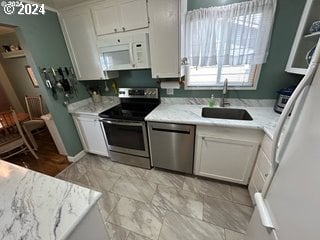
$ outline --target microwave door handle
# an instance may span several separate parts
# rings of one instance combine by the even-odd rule
[[[133,52],[133,45],[130,41],[129,46],[129,48],[130,62],[133,68],[134,66],[135,68],[135,64]]]

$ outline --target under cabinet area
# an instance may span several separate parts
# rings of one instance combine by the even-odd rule
[[[150,33],[150,50],[152,69],[152,78],[176,78],[184,75],[184,69],[182,65],[182,60],[184,57],[184,28],[185,24],[184,21],[187,10],[187,0],[149,0],[148,6],[150,18],[150,25],[149,29]]]
[[[252,129],[244,129],[229,127],[221,127],[197,126],[195,144],[195,151],[194,174],[196,175],[232,182],[247,185],[255,162],[259,146],[263,135],[263,131]]]
[[[96,32],[97,35],[101,35],[122,32],[143,28],[147,28],[149,24],[148,20],[147,5],[147,0],[134,0],[128,1],[104,1],[103,3],[99,3],[92,7],[91,6],[91,11]]]
[[[118,72],[104,72],[101,67],[97,48],[96,43],[97,40],[94,29],[91,15],[90,10],[86,7],[77,7],[61,11],[60,16],[61,25],[71,59],[74,67],[77,80],[86,80],[109,79],[118,77]]]
[[[80,115],[73,115],[73,119],[75,123],[79,136],[85,151],[91,153],[100,155],[105,156],[109,156],[108,150],[105,141],[104,134],[101,123],[98,116]]]

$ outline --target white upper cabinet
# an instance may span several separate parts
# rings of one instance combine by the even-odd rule
[[[65,10],[60,12],[60,19],[63,32],[66,42],[71,59],[74,67],[76,76],[78,80],[89,80],[106,79],[118,77],[118,72],[103,72],[100,64],[98,52],[96,44],[96,37],[90,12],[88,9],[89,8],[81,7]]]
[[[94,5],[91,9],[93,19],[96,32],[97,35],[101,35],[127,31],[149,27],[148,25],[147,0],[132,0],[130,1],[108,1]]]
[[[122,21],[121,31],[126,31],[148,27],[149,23],[148,24],[147,4],[146,0],[135,0],[137,1],[132,1],[123,3],[119,5],[121,19]]]
[[[183,76],[184,72],[181,63],[184,56],[184,37],[185,17],[187,10],[187,0],[149,0],[148,6],[150,21],[149,31],[150,33],[150,49],[152,73],[152,78],[175,78]]]
[[[307,0],[303,13],[301,17],[299,26],[297,30],[294,42],[291,51],[287,64],[286,69],[287,72],[299,74],[305,74],[308,67],[307,58],[308,53],[314,48],[320,36],[320,30],[313,33],[310,32],[311,24],[320,19],[320,0]]]
[[[118,8],[115,6],[106,5],[105,3],[94,6],[94,7],[91,8],[92,14],[93,19],[96,32],[97,35],[100,35],[112,33],[119,31],[119,28],[120,24],[118,21]]]

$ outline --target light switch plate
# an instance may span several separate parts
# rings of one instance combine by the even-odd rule
[[[174,95],[174,89],[166,89],[167,96],[168,95]]]

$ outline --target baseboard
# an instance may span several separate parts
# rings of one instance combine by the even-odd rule
[[[81,151],[77,154],[74,156],[67,156],[68,160],[71,162],[75,162],[79,160],[86,155],[86,152],[83,150]]]

